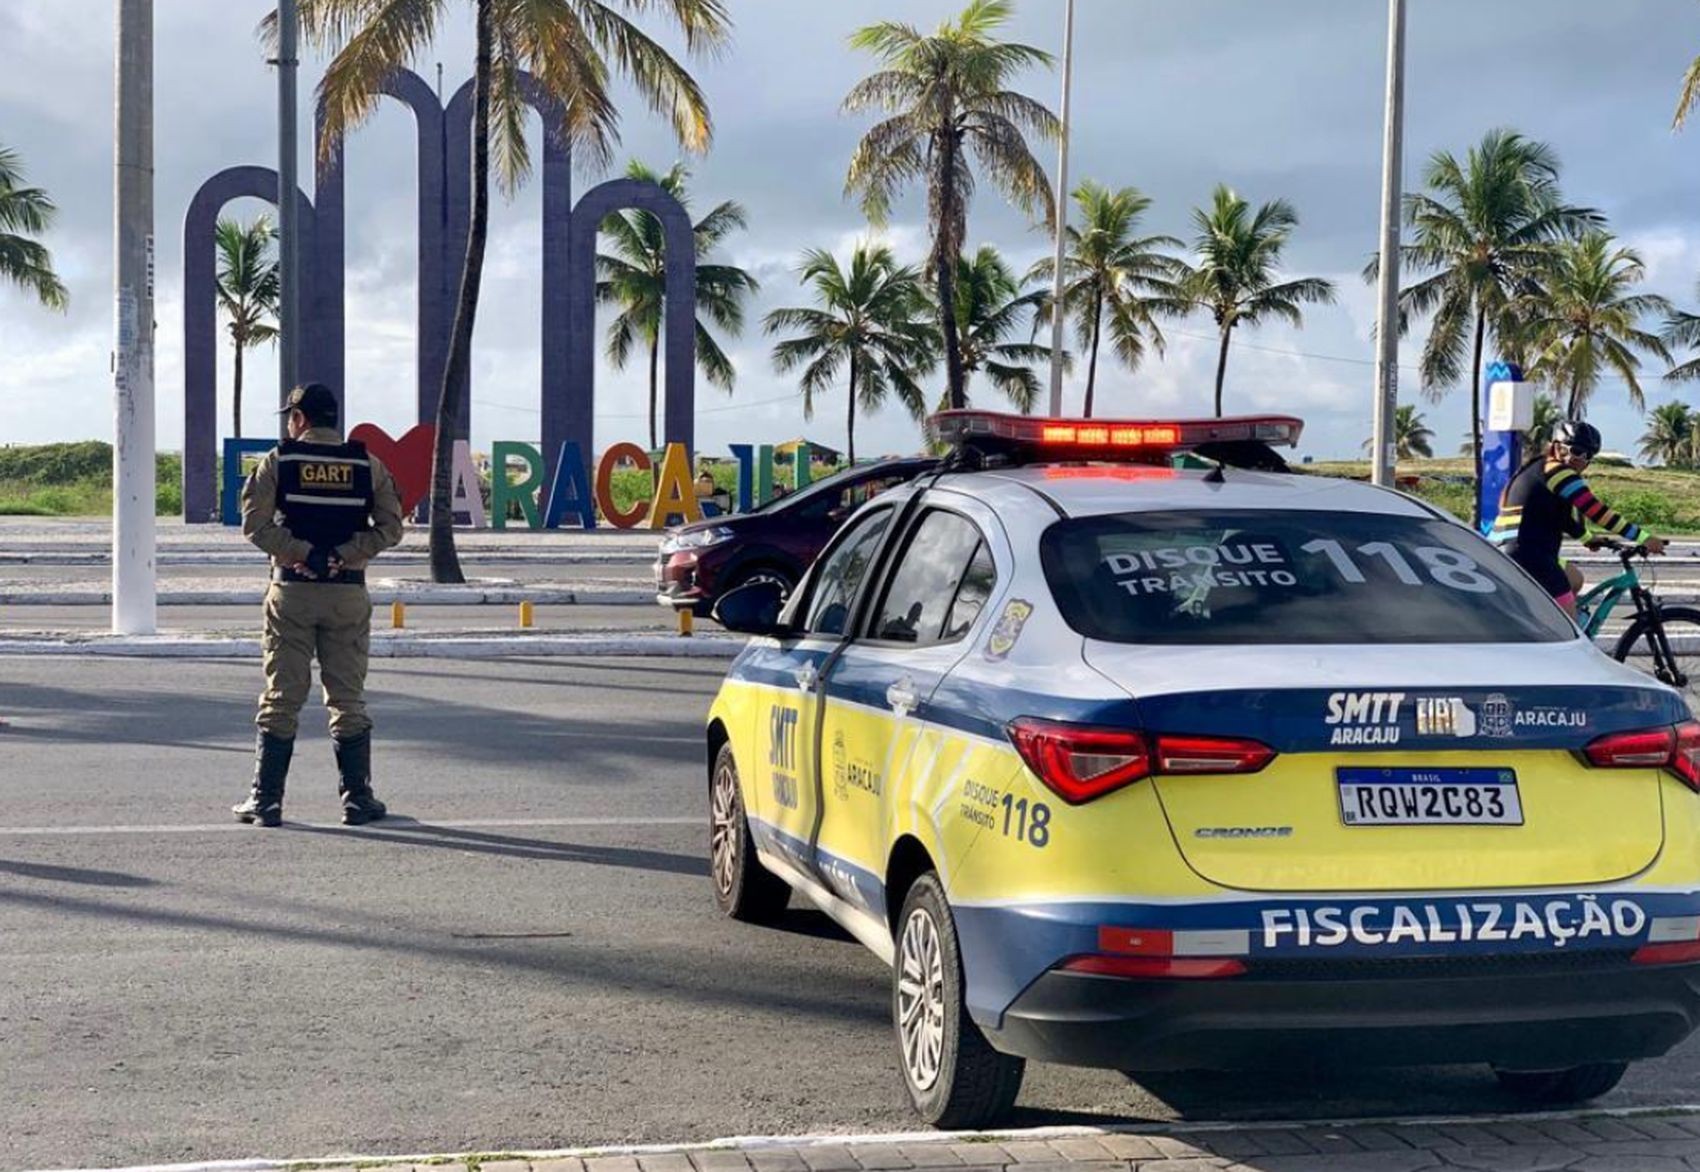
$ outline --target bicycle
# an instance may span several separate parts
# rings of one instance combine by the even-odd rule
[[[1685,693],[1693,709],[1700,710],[1700,608],[1664,605],[1642,581],[1634,562],[1648,558],[1646,547],[1597,536],[1586,543],[1588,548],[1609,550],[1617,555],[1623,571],[1586,591],[1578,600],[1578,621],[1587,636],[1598,639],[1613,611],[1627,594],[1635,608],[1636,615],[1611,652],[1620,663],[1650,658],[1653,676]],[[1646,671],[1639,662],[1633,665]]]

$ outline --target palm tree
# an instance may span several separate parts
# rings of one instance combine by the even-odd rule
[[[932,240],[929,271],[935,286],[951,406],[965,404],[966,373],[956,321],[954,284],[967,237],[968,208],[975,185],[974,166],[1024,212],[1052,223],[1055,201],[1044,168],[1026,142],[1027,132],[1052,140],[1061,132],[1058,120],[1043,104],[1007,88],[1013,76],[1028,67],[1051,65],[1051,55],[1031,46],[997,40],[996,35],[1013,16],[1013,0],[972,0],[958,18],[927,36],[905,22],[884,22],[863,28],[851,39],[852,46],[872,53],[885,68],[861,81],[842,103],[845,112],[880,111],[887,116],[865,134],[851,157],[846,194],[860,194],[863,209],[875,225],[885,224],[894,198],[913,181],[927,186]]]
[[[43,189],[24,186],[21,161],[15,152],[0,146],[0,278],[18,285],[32,293],[45,308],[64,311],[68,302],[67,290],[54,271],[50,251],[34,239],[50,228],[58,210]]]
[[[1530,452],[1543,451],[1551,443],[1560,423],[1564,421],[1565,416],[1554,395],[1537,391],[1533,406],[1531,427],[1524,433]]]
[[[527,106],[521,75],[527,71],[560,111],[560,124],[545,128],[566,138],[581,161],[593,167],[606,167],[619,140],[619,114],[610,88],[616,74],[631,82],[651,109],[666,116],[683,148],[705,150],[713,136],[707,98],[689,72],[633,20],[660,11],[681,31],[687,52],[712,51],[726,44],[731,27],[724,0],[547,0],[470,0],[476,19],[472,152],[472,193],[467,252],[438,409],[430,507],[430,557],[435,582],[464,582],[453,537],[452,488],[453,441],[458,419],[457,389],[469,370],[489,224],[489,188],[492,154],[504,192],[513,193],[529,173],[530,156],[525,133]],[[455,0],[300,0],[301,27],[308,41],[336,50],[318,90],[324,117],[322,152],[372,115],[388,78],[427,51]],[[266,24],[275,43],[275,13]]]
[[[1065,313],[1074,318],[1079,345],[1088,352],[1088,374],[1083,415],[1093,416],[1099,355],[1106,324],[1115,354],[1130,372],[1137,370],[1146,353],[1147,339],[1161,356],[1165,343],[1154,314],[1160,307],[1173,304],[1178,292],[1174,283],[1180,274],[1178,262],[1158,249],[1183,247],[1181,240],[1165,235],[1139,236],[1135,234],[1152,200],[1132,187],[1113,191],[1089,180],[1072,194],[1081,212],[1081,226],[1067,227],[1063,301]],[[1034,266],[1031,278],[1054,283],[1055,261],[1047,258]]]
[[[1700,56],[1697,56],[1691,63],[1682,80],[1677,106],[1673,117],[1672,130],[1681,130],[1700,97]]]
[[[1396,409],[1394,427],[1397,459],[1433,458],[1432,441],[1435,435],[1414,405],[1399,405]],[[1363,449],[1368,450],[1374,446],[1374,437],[1364,440]]]
[[[1561,241],[1540,278],[1540,291],[1528,297],[1519,315],[1535,355],[1529,374],[1568,394],[1567,418],[1580,419],[1604,372],[1609,369],[1625,380],[1632,405],[1644,411],[1644,397],[1638,378],[1641,350],[1670,363],[1673,357],[1658,336],[1639,329],[1639,320],[1649,313],[1672,315],[1672,304],[1662,296],[1630,292],[1646,276],[1642,260],[1634,250],[1617,246],[1610,234],[1595,229],[1578,239]]]
[[[1481,476],[1481,371],[1485,341],[1490,330],[1509,358],[1522,350],[1515,310],[1538,285],[1537,276],[1560,240],[1578,235],[1600,220],[1593,210],[1562,204],[1558,185],[1559,161],[1551,148],[1508,130],[1492,130],[1460,161],[1448,151],[1437,152],[1426,165],[1422,184],[1428,191],[1406,195],[1403,216],[1415,239],[1400,248],[1408,272],[1430,274],[1400,292],[1400,327],[1403,334],[1413,316],[1434,314],[1420,364],[1424,392],[1435,401],[1469,372],[1472,417],[1471,446],[1477,483]],[[1379,264],[1372,260],[1364,275],[1373,281]],[[1480,500],[1474,505],[1474,522],[1480,523]]]
[[[597,256],[597,301],[621,308],[608,333],[608,356],[616,369],[624,369],[639,341],[646,347],[648,360],[650,447],[656,448],[660,350],[666,283],[665,242],[661,221],[649,212],[630,209],[606,217],[601,232],[611,240],[613,252]],[[744,207],[729,200],[718,205],[693,227],[697,257],[696,288],[699,319],[696,325],[697,362],[710,383],[730,393],[737,379],[734,366],[701,317],[735,337],[743,333],[745,300],[759,290],[759,284],[748,272],[735,266],[701,263],[729,234],[748,225]],[[657,183],[689,210],[688,170],[679,162],[662,175],[635,159],[627,168],[627,177]]]
[[[1207,311],[1219,330],[1219,351],[1215,387],[1215,414],[1222,417],[1225,373],[1232,333],[1239,326],[1255,327],[1273,316],[1297,327],[1303,327],[1302,304],[1331,304],[1336,296],[1333,283],[1319,277],[1277,282],[1282,254],[1298,222],[1297,211],[1284,199],[1263,203],[1254,213],[1249,203],[1224,184],[1216,187],[1210,207],[1194,209],[1196,264],[1178,261],[1177,296],[1164,307],[1173,312]]]
[[[1685,403],[1673,401],[1658,406],[1650,414],[1647,430],[1640,438],[1640,454],[1649,461],[1671,467],[1692,467],[1696,460],[1696,443],[1700,420]]]
[[[235,438],[242,438],[242,410],[245,350],[278,337],[276,321],[280,291],[279,267],[271,252],[276,235],[269,217],[262,216],[245,226],[232,219],[219,220],[215,237],[218,255],[217,298],[228,319],[233,351],[233,417]]]
[[[1688,349],[1700,347],[1700,314],[1677,310],[1673,307],[1667,316],[1660,336],[1667,346]],[[1700,379],[1700,356],[1673,367],[1665,376],[1666,380],[1676,382]]]
[[[802,283],[813,286],[816,306],[778,309],[768,315],[763,326],[769,335],[798,330],[801,335],[782,341],[774,349],[774,363],[781,374],[800,369],[805,418],[812,418],[816,397],[844,376],[847,386],[847,460],[854,464],[856,410],[875,411],[894,393],[917,420],[926,412],[926,394],[917,380],[937,365],[938,339],[923,278],[918,268],[899,266],[888,246],[858,245],[846,270],[830,252],[818,249],[806,253],[798,270]]]
[[[1035,408],[1041,392],[1041,382],[1033,366],[1051,361],[1051,347],[1009,340],[1024,331],[1031,338],[1033,319],[1045,297],[1042,291],[1023,292],[1021,284],[995,247],[983,245],[972,258],[965,257],[960,261],[956,286],[957,308],[956,320],[965,374],[970,378],[979,371],[1025,415]]]

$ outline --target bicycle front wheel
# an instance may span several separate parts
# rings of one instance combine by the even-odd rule
[[[1649,674],[1684,693],[1691,711],[1700,713],[1700,610],[1686,607],[1660,607],[1657,625],[1663,630],[1663,642],[1659,641],[1654,622],[1648,617],[1639,617],[1619,639],[1614,652],[1615,658]]]

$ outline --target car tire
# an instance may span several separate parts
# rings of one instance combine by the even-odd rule
[[[1023,1059],[996,1052],[970,1017],[965,1002],[965,985],[954,922],[940,881],[930,872],[917,880],[907,894],[898,923],[892,987],[892,1013],[904,1082],[914,1108],[929,1125],[945,1130],[969,1130],[993,1126],[1005,1120],[1017,1097],[1026,1066]]]
[[[1513,1095],[1529,1103],[1552,1105],[1580,1104],[1604,1095],[1616,1087],[1628,1069],[1628,1064],[1621,1062],[1601,1062],[1553,1071],[1518,1071],[1494,1069],[1501,1085]]]
[[[753,923],[770,923],[782,916],[790,900],[790,887],[761,864],[755,849],[744,804],[738,772],[730,743],[720,746],[710,783],[710,856],[711,876],[716,902],[722,913],[734,920]]]

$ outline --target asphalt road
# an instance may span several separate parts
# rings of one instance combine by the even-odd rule
[[[310,711],[290,791],[287,829],[264,833],[224,821],[246,784],[257,669],[253,663],[0,659],[0,901],[0,1167],[74,1167],[242,1157],[532,1148],[783,1132],[909,1129],[888,1022],[886,970],[815,912],[795,910],[777,930],[736,925],[716,917],[705,877],[700,725],[720,671],[712,664],[610,661],[380,662],[372,673],[378,790],[401,816],[380,829],[337,828],[331,760],[318,713]],[[1512,1107],[1484,1070],[1172,1077],[1137,1085],[1112,1072],[1030,1069],[1020,1124],[1496,1112]],[[1606,1106],[1700,1101],[1700,1051],[1693,1046],[1637,1070]]]

